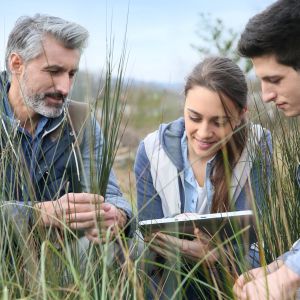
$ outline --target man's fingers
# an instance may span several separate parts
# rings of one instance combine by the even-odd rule
[[[92,235],[86,234],[85,237],[91,242],[95,244],[100,244],[102,243],[102,239],[97,236],[98,237],[96,237]]]
[[[91,211],[93,212],[88,211],[86,212],[75,213],[67,214],[66,217],[66,221],[69,223],[73,223],[78,222],[76,223],[81,223],[89,221],[93,221],[96,225],[96,218],[97,220],[96,213],[97,212]]]
[[[96,220],[95,215],[87,213],[88,214],[82,213],[81,214],[77,214],[72,216],[69,220],[66,217],[66,221],[71,229],[88,229],[93,228],[103,230],[107,232],[108,228],[113,228],[112,229],[118,225],[116,221],[114,220]]]
[[[112,209],[112,205],[109,203],[105,203],[105,202],[101,204],[101,209],[105,211],[106,212],[110,211]]]
[[[68,193],[61,197],[61,201],[67,201],[73,203],[85,203],[96,204],[100,204],[104,202],[104,198],[100,195],[96,194],[84,193]]]
[[[239,296],[240,298],[242,293],[244,282],[243,278],[241,278],[241,275],[236,281],[233,287],[233,292],[235,296],[239,299]]]
[[[69,227],[74,230],[85,229],[91,228],[95,227],[95,221],[86,221],[84,222],[75,222],[69,223]]]

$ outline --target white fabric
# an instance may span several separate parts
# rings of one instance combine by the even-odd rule
[[[178,183],[178,173],[177,169],[169,158],[160,144],[158,131],[155,131],[147,136],[144,140],[145,151],[151,165],[150,169],[154,187],[161,198],[163,212],[165,217],[173,216],[181,213],[181,207],[179,187]],[[250,137],[247,142],[239,160],[234,169],[231,182],[230,193],[233,202],[235,202],[246,182],[250,178],[250,174],[253,162],[255,158],[255,149],[261,138],[263,136],[264,130],[259,124],[250,124]],[[182,178],[184,174],[179,174]]]
[[[181,210],[180,194],[178,182],[178,174],[177,169],[171,161],[163,149],[159,142],[159,138],[158,131],[155,131],[147,136],[144,141],[145,149],[148,158],[150,162],[150,169],[153,182],[153,186],[158,193],[161,199],[162,203],[162,209],[165,217],[169,217],[178,214],[180,214]]]
[[[202,187],[196,181],[197,187],[198,196],[197,200],[197,204],[196,209],[197,213],[201,214],[205,214],[210,213],[209,208],[208,200],[207,197],[207,193],[205,187],[206,186]]]

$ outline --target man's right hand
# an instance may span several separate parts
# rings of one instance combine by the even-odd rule
[[[78,229],[97,228],[97,220],[99,213],[100,209],[100,205],[104,202],[104,198],[101,196],[96,194],[82,193],[69,193],[64,195],[57,200],[53,201],[46,201],[36,204],[40,214],[41,221],[43,225],[48,227],[53,226],[60,228],[64,228],[66,224],[72,229]]]

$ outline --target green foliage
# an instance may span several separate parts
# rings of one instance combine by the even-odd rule
[[[239,34],[240,33],[231,28],[226,28],[223,21],[219,18],[213,19],[210,14],[199,13],[200,21],[196,33],[199,40],[199,44],[192,44],[192,46],[199,54],[201,58],[210,55],[217,55],[227,57],[231,59],[235,62],[240,65],[240,66],[246,74],[251,71],[252,67],[251,60],[243,58],[239,56],[236,50]]]
[[[139,86],[131,86],[128,91],[128,97],[127,108],[125,113],[129,120],[128,124],[129,128],[134,129],[136,135],[141,139],[148,133],[157,129],[160,123],[165,122],[169,122],[177,118],[182,115],[183,96],[175,92],[149,86],[143,85]]]

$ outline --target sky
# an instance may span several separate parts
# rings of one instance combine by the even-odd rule
[[[114,40],[115,61],[117,62],[122,49],[125,35],[128,58],[126,73],[128,77],[136,80],[148,82],[158,82],[170,84],[182,82],[193,67],[200,60],[199,55],[191,46],[191,44],[199,45],[201,42],[196,33],[200,20],[199,13],[210,14],[212,19],[219,18],[223,20],[225,26],[239,32],[243,29],[249,18],[270,5],[275,0],[161,0],[50,0],[12,0],[8,1],[0,0],[1,4],[0,15],[0,69],[4,70],[4,56],[7,37],[15,22],[19,16],[40,13],[50,14],[76,22],[84,26],[90,33],[89,44],[82,57],[80,65],[81,69],[100,73],[105,62],[106,54],[106,39],[112,36]]]

